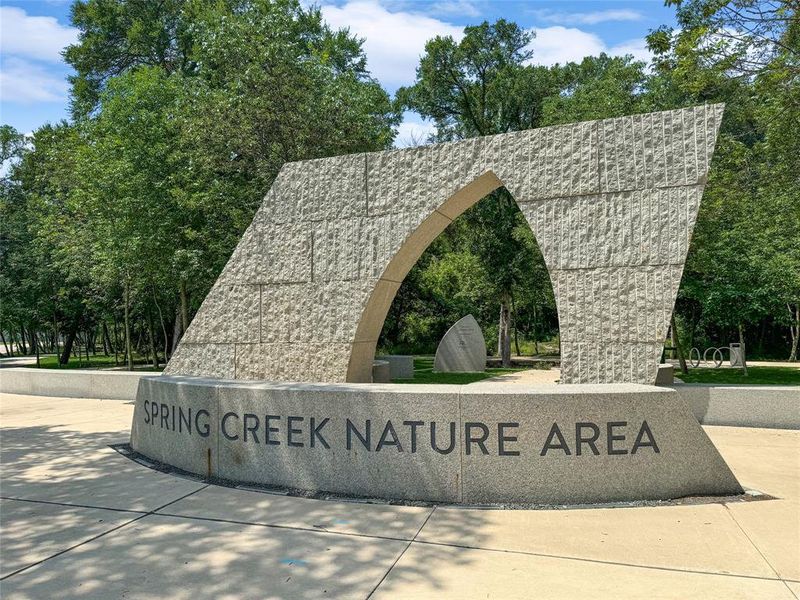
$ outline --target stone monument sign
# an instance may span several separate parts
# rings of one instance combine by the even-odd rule
[[[140,380],[131,434],[131,447],[149,458],[207,477],[358,495],[465,503],[530,502],[566,504],[742,493],[742,488],[695,418],[687,402],[672,390],[653,386],[722,115],[720,104],[559,126],[408,149],[328,158],[285,164],[162,376]],[[402,281],[426,247],[463,211],[501,185],[515,198],[539,242],[553,285],[560,324],[562,385],[543,386],[354,384],[371,381],[376,344],[387,312]],[[467,360],[449,347],[469,316],[446,335],[436,359],[442,369]]]
[[[434,371],[445,372],[483,372],[486,368],[487,355],[484,337],[479,325],[471,313],[457,321],[444,335],[437,348],[434,363]]]

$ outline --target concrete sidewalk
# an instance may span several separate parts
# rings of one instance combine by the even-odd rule
[[[0,395],[0,594],[4,599],[287,598],[721,598],[791,599],[800,596],[800,431],[706,427],[744,486],[776,496],[776,500],[657,507],[506,511],[443,507],[416,507],[312,500],[214,486],[153,471],[117,453],[108,445],[127,442],[133,407],[129,402]]]

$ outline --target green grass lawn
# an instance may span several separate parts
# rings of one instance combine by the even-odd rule
[[[492,368],[488,369],[484,372],[466,373],[439,373],[433,372],[434,356],[418,356],[414,358],[414,379],[393,380],[396,383],[419,384],[455,384],[459,385],[471,383],[479,381],[499,375],[526,370],[523,368]]]
[[[707,368],[690,368],[688,374],[683,374],[677,369],[674,376],[687,383],[731,384],[786,385],[800,385],[800,368],[786,367],[748,367],[748,377],[744,376],[740,368],[721,368],[717,369]]]
[[[59,365],[57,355],[41,356],[39,368],[54,369],[73,369],[86,368],[97,369],[115,367],[114,356],[96,355],[97,356],[90,355],[88,362],[84,355],[80,361],[75,357],[71,357],[67,365]],[[151,364],[142,357],[137,356],[134,360],[134,364],[137,370],[154,370]],[[125,366],[120,354],[119,359],[120,363],[116,366]],[[37,366],[32,363],[31,367]],[[149,364],[149,368],[145,366]]]

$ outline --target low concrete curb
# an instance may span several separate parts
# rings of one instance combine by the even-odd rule
[[[800,429],[800,386],[754,386],[675,383],[670,387],[678,392],[678,397],[688,402],[695,416],[701,424],[786,429]]]
[[[135,400],[140,378],[160,377],[160,373],[99,370],[69,370],[26,368],[5,368],[0,371],[0,392],[14,394],[78,398],[93,398],[123,400]]]

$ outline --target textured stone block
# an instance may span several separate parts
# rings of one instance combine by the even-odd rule
[[[451,196],[489,170],[482,159],[483,138],[475,138],[457,142],[367,154],[367,181],[369,212],[372,216],[405,211],[426,215],[438,208]]]
[[[241,240],[220,276],[220,283],[237,284],[261,284],[303,282],[312,280],[312,228],[310,223],[292,223],[274,224],[266,221],[263,213],[259,212]]]
[[[655,381],[658,363],[663,347],[663,342],[617,342],[600,339],[589,339],[585,341],[561,341],[561,383],[568,384],[591,382],[600,383],[616,383],[625,382],[638,383],[645,381],[651,386]]]
[[[590,194],[599,192],[598,163],[597,122],[585,122],[512,133],[487,138],[487,162],[519,203],[545,198]]]
[[[186,343],[182,341],[171,358],[163,373],[169,375],[182,375],[223,378],[235,378],[234,359],[234,344],[197,343],[197,344]]]
[[[364,174],[366,163],[366,154],[346,155],[285,164],[258,212],[258,218],[273,224],[300,222],[311,220],[334,219],[349,216],[365,215],[367,208]]]
[[[424,216],[407,211],[367,218],[359,217],[322,221],[314,225],[314,280],[374,280],[380,277],[393,257],[398,251],[411,233],[417,229],[423,220]]]
[[[724,106],[718,104],[605,120],[600,122],[599,135],[600,186],[602,192],[688,185],[705,182]]]
[[[262,289],[261,341],[266,343],[281,342],[352,342],[355,335],[356,317],[362,313],[372,287],[369,282],[355,280],[351,281],[322,281],[311,283],[276,285],[265,285]]]
[[[305,381],[318,382],[335,381],[340,382],[345,380],[352,344],[331,342],[277,342],[257,344],[242,344],[236,346],[236,379],[275,381],[296,381],[301,378]]]
[[[259,285],[234,285],[218,282],[214,287],[193,320],[183,339],[187,343],[231,343],[242,342],[253,343],[259,341],[261,289]]]
[[[380,279],[377,283],[371,293],[361,314],[361,318],[354,338],[356,343],[365,342],[375,343],[378,339],[381,330],[388,310],[400,286],[399,282]]]
[[[658,265],[665,264],[682,265],[685,260],[702,193],[702,186],[690,186],[552,199],[521,204],[520,208],[531,226],[549,269],[600,268],[614,266]]]
[[[655,266],[595,268],[551,271],[552,283],[558,305],[560,337],[561,341],[598,340],[608,340],[624,342],[663,341],[665,336],[681,277],[682,266]]]

